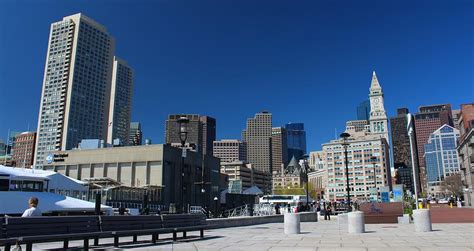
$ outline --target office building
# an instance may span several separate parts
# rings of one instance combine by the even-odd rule
[[[311,170],[322,170],[325,168],[324,164],[324,160],[323,151],[311,151],[309,155],[309,159],[308,163]]]
[[[366,100],[362,102],[357,106],[357,120],[364,120],[368,121],[370,117],[370,101],[368,100]]]
[[[141,128],[141,124],[138,122],[131,122],[130,124],[129,141],[129,145],[135,146],[140,145],[142,145],[142,140],[143,134]]]
[[[272,171],[275,172],[275,170],[280,170],[282,166],[284,166],[288,165],[288,158],[287,153],[288,155],[287,144],[287,136],[286,129],[282,127],[276,127],[272,128],[271,144],[272,152]]]
[[[423,106],[419,107],[419,112],[415,116],[415,123],[416,139],[418,160],[420,172],[420,182],[422,186],[422,191],[426,191],[428,182],[426,175],[426,168],[424,154],[424,145],[428,143],[428,140],[431,134],[443,125],[453,126],[451,104],[441,104],[439,105]]]
[[[466,206],[472,206],[474,203],[473,189],[474,179],[474,103],[468,104],[461,104],[460,114],[458,122],[458,127],[460,130],[460,135],[459,142],[457,150],[458,152],[462,177],[464,197],[466,202]]]
[[[325,192],[327,185],[327,170],[325,169],[319,169],[308,173],[308,181],[312,186],[312,187],[316,194],[316,197],[312,199],[318,200],[325,199]]]
[[[14,163],[16,167],[23,167],[30,168],[34,163],[34,154],[36,138],[36,132],[24,132],[16,136],[14,145],[13,150],[12,162]]]
[[[201,116],[200,119],[202,126],[202,144],[203,154],[212,155],[213,155],[213,143],[216,139],[216,119],[208,116]]]
[[[256,114],[254,118],[249,118],[247,121],[247,127],[245,131],[245,141],[247,145],[247,158],[248,162],[252,165],[255,170],[261,171],[270,174],[272,173],[272,152],[271,148],[272,126],[272,114],[268,112],[264,111]]]
[[[369,119],[370,127],[370,133],[373,135],[378,135],[381,137],[385,138],[387,142],[389,142],[388,129],[388,122],[384,106],[384,97],[381,85],[380,85],[374,70],[372,77],[371,85],[369,90],[370,110],[370,115]]]
[[[369,198],[370,194],[370,189],[376,186],[378,188],[385,186],[391,187],[391,172],[389,164],[389,146],[386,140],[378,135],[358,135],[350,138],[347,145],[348,157],[349,181],[351,198],[355,197],[361,199]],[[338,139],[322,145],[324,159],[327,169],[327,185],[325,193],[328,200],[333,200],[342,201],[347,199],[344,150],[342,139]],[[375,174],[374,171],[374,163],[371,159],[372,156],[377,157],[375,164]]]
[[[227,140],[213,141],[213,152],[214,156],[220,159],[221,163],[229,163],[238,161],[242,161],[247,162],[247,148],[246,143],[238,140]]]
[[[189,123],[187,125],[188,134],[187,135],[186,146],[189,148],[199,152],[203,154],[212,153],[212,143],[216,138],[216,122],[214,118],[207,116],[201,116],[197,114],[172,114],[174,115],[169,115],[166,121],[165,140],[167,144],[171,144],[173,146],[181,146],[181,141],[179,131],[179,125],[177,121],[181,117],[185,117],[189,119]]]
[[[253,186],[257,186],[260,190],[264,191],[268,190],[268,182],[267,182],[269,174],[255,170],[252,165],[247,163],[243,161],[236,161],[232,162],[222,163],[221,164],[220,172],[228,176],[229,186],[229,193],[241,193],[245,190]]]
[[[133,71],[124,60],[114,57],[110,101],[110,105],[109,120],[107,138],[107,143],[114,144],[114,140],[119,140],[120,144],[118,145],[129,145],[132,103],[133,87]]]
[[[40,109],[39,114],[35,155],[35,165],[40,168],[45,162],[46,156],[51,152],[71,149],[78,146],[80,140],[88,138],[107,139],[107,132],[109,115],[110,95],[112,80],[113,61],[115,46],[114,39],[110,36],[105,27],[80,13],[65,17],[60,21],[51,24],[44,75]]]
[[[438,129],[429,136],[428,143],[424,145],[425,159],[428,184],[428,191],[432,194],[435,190],[434,186],[439,186],[444,179],[449,176],[460,173],[460,166],[458,152],[457,153],[458,140],[460,135],[458,130],[451,126],[447,125],[444,125]]]
[[[359,132],[366,131],[370,131],[370,127],[369,122],[368,120],[352,120],[346,122],[346,131],[352,131]]]
[[[105,148],[86,150],[71,150],[52,153],[49,159],[49,163],[45,164],[44,169],[55,171],[73,178],[80,180],[108,179],[127,187],[153,187],[157,192],[158,200],[161,205],[168,205],[173,202],[180,206],[183,197],[185,205],[203,205],[212,206],[211,198],[218,196],[219,172],[220,167],[219,160],[215,157],[194,152],[189,150],[184,160],[185,175],[183,184],[181,183],[182,153],[180,149],[167,145],[151,145]],[[201,188],[205,188],[205,194],[201,192]],[[204,180],[204,187],[201,185]]]
[[[298,160],[302,158],[305,153],[306,155],[306,133],[304,127],[304,123],[289,123],[285,125],[285,128],[287,132],[288,152],[288,159],[290,159],[294,157]]]
[[[395,174],[397,180],[397,184],[402,184],[413,193],[414,193],[412,168],[414,167],[417,178],[417,191],[421,191],[419,176],[419,170],[416,143],[414,140],[413,152],[414,154],[413,158],[415,162],[413,166],[410,146],[410,142],[407,128],[408,122],[408,114],[409,112],[407,108],[397,109],[397,116],[390,118],[390,123],[392,139],[393,159]]]

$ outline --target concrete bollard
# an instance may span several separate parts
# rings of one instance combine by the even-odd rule
[[[287,213],[285,214],[284,215],[284,233],[287,234],[300,234],[300,215],[297,213]]]
[[[355,211],[357,212],[352,212],[348,213],[348,232],[351,233],[364,233],[365,231],[365,225],[364,212],[360,211]]]
[[[416,233],[417,232],[427,232],[432,231],[431,217],[430,210],[428,209],[416,209],[418,210],[413,210],[413,216],[415,228]]]

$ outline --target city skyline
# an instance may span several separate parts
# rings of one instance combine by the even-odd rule
[[[0,59],[0,93],[16,93],[20,90],[24,90],[22,102],[15,102],[16,95],[2,95],[1,107],[7,107],[7,103],[15,103],[15,109],[4,109],[7,119],[0,122],[0,138],[5,138],[8,129],[23,131],[28,123],[33,126],[37,120],[49,25],[65,16],[81,12],[107,27],[118,42],[117,53],[125,58],[135,69],[136,77],[134,91],[132,121],[141,121],[145,138],[149,138],[155,143],[165,142],[163,136],[164,127],[163,122],[170,113],[205,114],[218,119],[217,138],[239,139],[241,130],[245,128],[246,119],[263,110],[269,110],[273,115],[273,126],[282,126],[289,122],[303,122],[307,133],[308,151],[321,149],[321,143],[334,139],[334,129],[339,133],[344,131],[344,121],[356,119],[356,106],[367,97],[371,71],[375,70],[384,89],[387,117],[393,117],[398,107],[407,107],[412,111],[423,105],[450,103],[454,109],[459,109],[460,104],[470,102],[473,78],[469,70],[472,66],[472,59],[463,46],[472,43],[472,38],[465,34],[459,40],[453,41],[439,37],[438,31],[450,29],[451,37],[457,37],[473,25],[463,23],[464,27],[453,27],[460,24],[468,14],[461,6],[449,6],[452,13],[443,15],[444,19],[436,23],[442,27],[415,21],[413,16],[406,17],[420,29],[432,27],[423,33],[434,37],[438,40],[414,62],[396,65],[411,56],[409,45],[418,47],[427,42],[423,36],[410,36],[405,32],[407,41],[397,47],[402,56],[389,53],[390,40],[370,41],[376,37],[395,38],[375,24],[364,27],[370,20],[351,15],[338,21],[334,26],[346,25],[353,18],[362,22],[351,26],[357,36],[353,44],[340,42],[343,51],[365,42],[374,42],[361,51],[370,55],[351,63],[345,61],[337,64],[333,59],[342,58],[346,55],[335,50],[338,46],[328,47],[329,52],[323,53],[318,46],[327,47],[328,40],[319,40],[302,36],[318,18],[309,16],[297,17],[303,6],[293,5],[283,19],[289,23],[277,22],[279,30],[265,33],[264,29],[277,20],[265,17],[247,10],[250,20],[259,25],[253,31],[248,23],[244,27],[244,34],[256,34],[250,39],[279,37],[275,33],[282,33],[280,41],[272,41],[273,49],[264,50],[264,45],[257,41],[247,45],[252,51],[263,50],[253,61],[248,52],[239,58],[236,54],[244,52],[245,46],[231,47],[250,40],[243,38],[231,44],[227,35],[235,39],[236,24],[247,19],[235,13],[232,6],[222,6],[236,21],[216,14],[212,8],[208,10],[201,7],[203,23],[186,29],[204,29],[203,34],[198,34],[195,44],[182,43],[172,47],[170,54],[163,52],[175,39],[179,40],[188,36],[170,30],[174,25],[185,29],[195,18],[188,12],[181,24],[172,17],[157,10],[157,16],[173,22],[167,26],[163,25],[155,29],[167,31],[161,41],[155,37],[151,40],[160,42],[151,57],[163,56],[156,59],[159,67],[164,67],[157,76],[151,75],[155,68],[144,66],[150,61],[139,48],[144,41],[125,38],[134,34],[133,27],[144,21],[137,14],[143,7],[132,8],[133,17],[128,24],[99,10],[100,4],[86,6],[65,4],[51,10],[39,11],[32,16],[36,21],[28,26],[25,33],[31,32],[29,46],[13,57],[8,48],[14,46],[12,37],[22,40],[25,36],[7,26],[13,21],[20,25],[29,20],[24,15],[33,13],[7,12],[21,6],[2,2],[2,35],[0,51],[7,56]],[[224,24],[232,24],[222,36],[209,30],[215,23],[211,22],[217,17],[222,18]],[[203,57],[196,49],[210,52],[210,61],[189,61],[192,65],[188,69],[174,61],[185,61]],[[317,37],[328,35],[332,38],[345,37],[352,32],[345,27],[341,34],[322,29]],[[175,3],[160,3],[164,9],[186,11],[185,7]],[[268,67],[260,66],[273,61],[279,57],[273,52],[284,49],[288,51],[280,53],[290,64],[278,60]],[[206,38],[224,42],[223,47],[203,45]],[[242,105],[230,106],[220,104],[228,102],[229,92]],[[449,7],[438,3],[431,6],[424,13]],[[396,15],[385,13],[384,20],[392,24]],[[330,66],[321,65],[326,61],[319,59],[334,55]],[[217,55],[220,51],[232,55],[221,65],[223,58]],[[15,67],[30,72],[26,76],[15,74]],[[445,95],[445,86],[451,87],[456,95]],[[406,93],[414,90],[421,95],[415,99]],[[324,124],[315,116],[307,114],[323,114],[325,118]],[[368,37],[362,40],[359,33],[365,27]],[[114,7],[120,12],[125,11],[126,4]],[[186,73],[189,77],[177,76],[178,69]],[[370,10],[380,10],[388,6],[378,5]],[[355,59],[359,53],[346,51]],[[302,50],[295,50],[294,45],[304,45]],[[183,82],[187,92],[180,92],[180,87]],[[306,24],[299,31],[294,24]],[[34,62],[25,66],[25,57]],[[45,9],[49,2],[37,8]],[[179,47],[185,51],[177,55]],[[252,67],[256,67],[250,74],[246,74]],[[271,10],[280,13],[277,7]],[[283,68],[287,74],[279,73]],[[319,4],[323,9],[330,7]],[[20,14],[13,18],[11,13]],[[255,86],[262,81],[262,87]],[[317,13],[326,18],[325,13]],[[399,24],[406,28],[410,25]],[[288,92],[282,90],[290,87]],[[451,63],[446,65],[443,60]]]

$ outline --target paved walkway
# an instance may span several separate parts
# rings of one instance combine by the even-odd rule
[[[241,227],[209,230],[205,232],[206,239],[198,239],[198,232],[188,233],[188,237],[195,238],[183,240],[173,243],[170,235],[160,235],[160,241],[154,245],[149,242],[150,236],[139,237],[139,240],[148,240],[137,244],[121,245],[120,249],[145,250],[243,250],[247,251],[254,250],[268,250],[272,251],[279,250],[316,250],[320,251],[327,250],[352,250],[356,251],[387,250],[416,251],[427,250],[469,250],[474,251],[474,224],[469,223],[461,224],[433,224],[434,232],[422,233],[415,233],[414,225],[378,224],[365,225],[367,233],[361,234],[348,234],[346,228],[341,228],[335,220],[313,223],[301,223],[301,235],[284,235],[283,230],[283,223],[274,223]],[[95,250],[112,250],[112,239],[101,240],[101,243],[110,243]],[[42,249],[52,248],[53,244],[39,244],[34,247]],[[81,246],[82,242],[71,242],[70,246]],[[61,247],[62,243],[55,243],[53,247]],[[132,240],[124,237],[121,241]]]

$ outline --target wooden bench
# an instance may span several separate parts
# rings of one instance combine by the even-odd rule
[[[360,206],[360,210],[364,212],[365,216],[365,223],[368,224],[394,223],[398,223],[398,217],[403,215],[403,206],[401,202],[393,202],[389,203],[365,203]]]
[[[88,250],[89,246],[89,240],[94,238],[94,245],[97,246],[100,238],[114,238],[114,246],[119,247],[119,237],[133,236],[133,242],[137,242],[137,236],[144,235],[151,235],[153,244],[157,242],[159,234],[168,233],[173,233],[173,241],[177,241],[177,233],[182,231],[184,239],[188,231],[200,231],[200,237],[204,238],[204,230],[208,228],[205,216],[202,214],[180,214],[178,215],[148,216],[76,216],[42,217],[31,217],[25,218],[15,217],[1,218],[2,224],[0,231],[0,246],[5,246],[5,251],[10,250],[11,246],[19,243],[27,245],[27,251],[32,250],[32,244],[35,243],[60,241],[64,242],[63,248],[68,248],[68,244],[70,240],[84,240],[84,250]]]
[[[2,226],[2,235],[0,239],[0,246],[5,246],[5,251],[10,250],[11,246],[17,243],[26,244],[26,250],[28,251],[32,250],[33,243],[37,243],[57,241],[63,241],[63,248],[68,248],[68,244],[70,240],[84,240],[84,249],[88,249],[89,245],[89,239],[99,237],[101,234],[97,216],[81,216],[67,217],[53,216],[51,217],[30,217],[26,218],[16,217],[7,217],[1,218]]]

